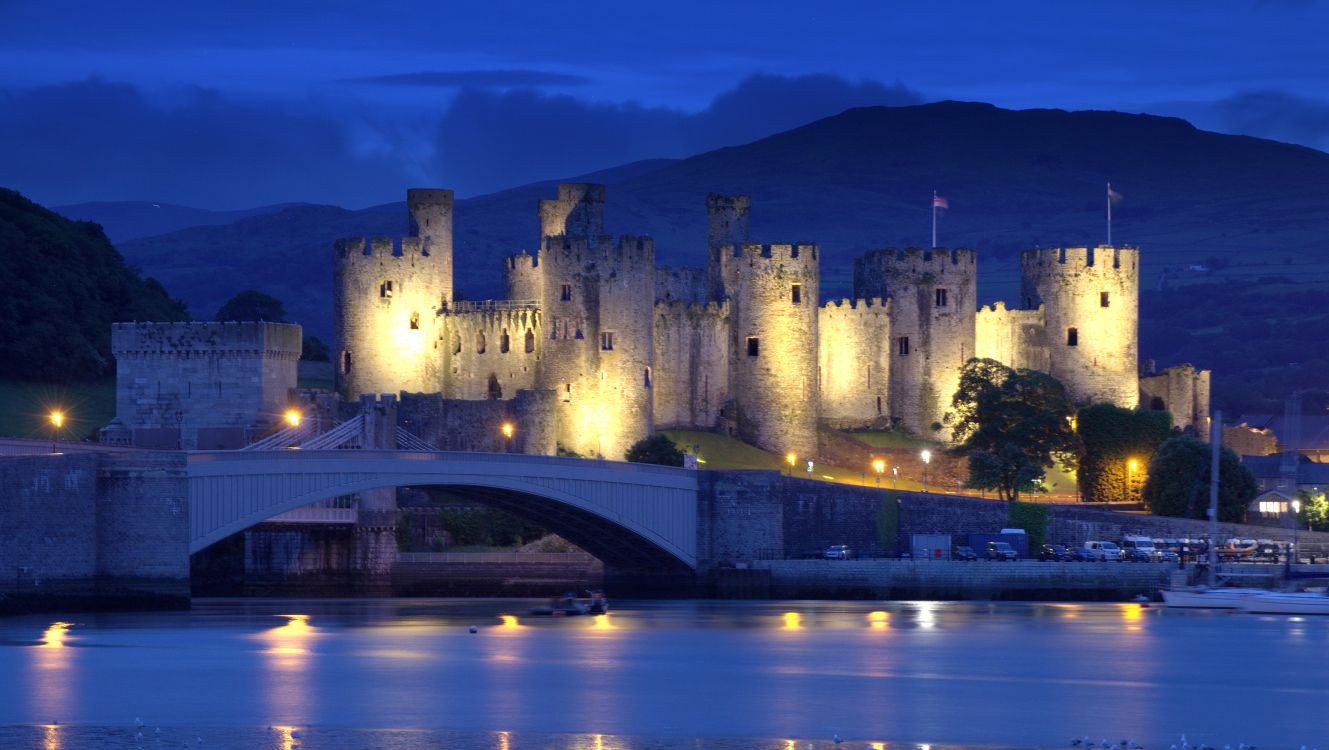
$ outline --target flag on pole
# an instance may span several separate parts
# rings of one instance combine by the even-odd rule
[[[1122,201],[1122,195],[1118,192],[1111,188],[1110,184],[1109,182],[1107,189],[1107,195],[1110,202],[1115,203]]]
[[[934,208],[949,209],[949,204],[946,198],[939,196],[934,193],[933,204]]]
[[[938,247],[937,240],[937,209],[949,209],[949,204],[946,198],[939,196],[934,189],[932,208],[932,248]]]
[[[1112,208],[1113,204],[1119,202],[1123,196],[1112,188],[1110,182],[1106,183],[1107,191],[1107,245],[1112,247]]]

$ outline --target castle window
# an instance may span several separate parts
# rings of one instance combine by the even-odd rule
[[[648,388],[652,388],[652,371],[650,367],[646,367],[644,371],[644,387]]]
[[[419,312],[413,312],[410,317],[409,322],[409,326],[410,330],[419,330]]]
[[[525,353],[533,353],[535,350],[535,336],[532,330],[528,329],[525,335]]]
[[[563,401],[567,402],[571,402],[572,387],[571,383],[565,383],[565,388]]]
[[[1160,411],[1167,411],[1164,400],[1160,397],[1155,396],[1151,398],[1150,407],[1151,410]]]
[[[380,298],[385,299],[390,299],[393,295],[393,281],[389,280],[385,280],[380,285]]]
[[[600,334],[600,347],[602,351],[612,351],[614,348],[614,332],[605,331]]]
[[[1106,308],[1110,306],[1110,292],[1104,291],[1100,293],[1100,307]]]
[[[560,299],[563,301],[571,301],[572,297],[572,286],[569,284],[563,284],[561,287],[561,292]]]
[[[879,395],[876,398],[876,411],[878,415],[882,415],[882,399]]]
[[[1070,347],[1078,346],[1078,328],[1067,328],[1067,346],[1072,346]]]
[[[488,380],[487,389],[487,395],[490,400],[502,400],[502,387],[495,373],[491,373]]]
[[[755,357],[759,355],[759,341],[758,337],[747,337],[746,341],[747,349],[747,355],[751,357]]]
[[[939,288],[935,290],[934,294],[936,307],[948,307],[948,290]]]
[[[801,304],[801,284],[792,284],[792,304]]]
[[[501,334],[500,343],[500,353],[508,353],[510,349],[510,337],[506,329],[504,329]]]
[[[455,355],[460,354],[462,346],[460,335],[454,331],[452,335],[452,353]]]
[[[483,331],[477,333],[477,339],[476,348],[478,354],[484,354],[486,351],[486,338]]]
[[[909,338],[906,336],[897,338],[897,348],[899,356],[907,356],[910,351]]]
[[[347,351],[343,351],[341,359],[342,369],[342,374],[348,374],[351,372],[352,362],[351,352]]]

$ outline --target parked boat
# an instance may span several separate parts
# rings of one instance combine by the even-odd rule
[[[1329,615],[1329,595],[1322,593],[1303,592],[1293,593],[1276,593],[1267,592],[1249,596],[1243,599],[1240,607],[1243,612],[1266,614],[1325,615]]]
[[[552,616],[556,617],[565,616],[600,615],[609,613],[609,603],[601,591],[589,591],[589,599],[584,600],[579,599],[572,593],[553,599],[548,606],[531,608],[528,613],[532,616]]]
[[[1177,608],[1219,609],[1240,609],[1243,603],[1248,597],[1269,593],[1266,589],[1244,588],[1196,588],[1186,589],[1162,590],[1165,606]]]

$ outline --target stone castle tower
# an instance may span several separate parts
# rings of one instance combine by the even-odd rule
[[[1042,307],[1048,357],[1047,372],[1061,380],[1076,401],[1105,401],[1131,409],[1139,404],[1138,323],[1139,270],[1137,249],[1101,246],[1094,248],[1041,249],[1025,251],[1021,258],[1021,294],[1026,310]]]
[[[618,460],[632,443],[661,427],[725,431],[770,451],[817,458],[819,428],[899,427],[927,438],[948,439],[946,419],[964,362],[976,356],[1051,373],[1063,381],[1075,401],[1102,400],[1131,408],[1140,402],[1137,368],[1138,251],[1126,248],[1031,250],[1022,255],[1023,306],[1008,310],[1003,303],[976,309],[977,256],[973,250],[875,250],[855,261],[854,297],[821,305],[820,248],[812,243],[754,244],[749,236],[750,199],[746,196],[707,196],[706,267],[656,268],[654,243],[649,237],[606,235],[604,186],[566,183],[553,199],[539,201],[538,251],[513,254],[504,261],[506,299],[457,303],[452,294],[452,193],[445,190],[409,190],[410,237],[400,240],[354,238],[337,243],[334,271],[338,387],[344,396],[399,391],[433,394],[436,412],[462,447],[493,445],[500,421],[511,421],[524,435],[508,443],[546,454],[558,448]],[[1189,408],[1178,424],[1201,424],[1207,417],[1207,373],[1188,371],[1175,387],[1150,379],[1150,403]]]
[[[854,262],[854,295],[860,299],[889,298],[891,305],[889,320],[889,413],[894,421],[920,436],[948,439],[950,431],[943,425],[959,382],[960,369],[975,353],[976,282],[976,255],[972,250],[914,249],[872,251]]]
[[[333,293],[336,389],[346,398],[356,398],[361,393],[406,392],[432,392],[440,390],[441,372],[439,313],[446,308],[452,295],[452,190],[408,190],[411,236],[397,240],[389,238],[353,238],[338,241],[335,248]]]

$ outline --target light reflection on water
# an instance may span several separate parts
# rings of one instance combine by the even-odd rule
[[[0,621],[0,725],[29,724],[25,743],[6,743],[0,729],[0,747],[120,747],[80,735],[91,727],[126,727],[136,714],[162,729],[240,733],[271,725],[258,744],[209,745],[295,749],[298,731],[320,738],[315,747],[426,748],[443,737],[464,737],[463,747],[615,750],[659,747],[785,748],[786,739],[721,740],[716,738],[788,738],[798,750],[840,734],[858,747],[886,747],[885,742],[1064,746],[1066,736],[1130,736],[1165,748],[1183,732],[1215,746],[1329,744],[1327,726],[1316,717],[1329,700],[1329,619],[1166,612],[1138,604],[990,604],[936,602],[637,602],[604,617],[530,618],[513,601],[383,600],[354,602],[202,601],[191,614],[102,615],[72,624],[14,618]],[[1241,691],[1230,690],[1233,675],[1241,675]]]

